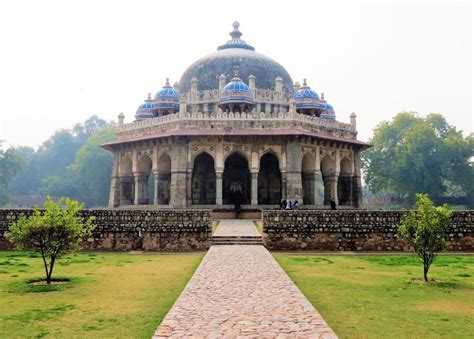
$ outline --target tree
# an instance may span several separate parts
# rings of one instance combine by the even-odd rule
[[[473,206],[474,192],[474,167],[472,161],[474,154],[474,135],[463,136],[462,132],[447,123],[446,119],[441,114],[430,114],[425,118],[419,117],[415,112],[403,112],[397,114],[391,122],[384,121],[378,125],[371,140],[373,147],[362,154],[366,182],[373,193],[391,191],[400,195],[406,203],[413,204],[417,193],[428,193],[435,201],[440,202],[453,193],[464,196]]]
[[[106,206],[108,201],[108,195],[110,187],[110,176],[112,171],[113,159],[112,154],[99,146],[116,138],[116,130],[115,126],[110,125],[102,129],[89,138],[76,154],[76,161],[68,167],[68,176],[73,181],[76,188],[78,198],[83,198],[87,197],[86,202],[89,206]]]
[[[47,284],[50,284],[55,261],[65,254],[75,250],[79,250],[82,246],[83,239],[91,234],[94,228],[91,218],[87,219],[79,216],[79,213],[84,206],[78,202],[65,197],[55,201],[48,197],[44,205],[44,212],[36,208],[30,217],[22,215],[17,222],[12,225],[6,233],[7,239],[13,243],[18,249],[37,252],[41,253],[44,265]]]
[[[0,206],[7,204],[9,200],[10,185],[19,172],[25,164],[25,162],[20,153],[13,148],[8,148],[5,152],[1,148],[1,142],[0,144]]]
[[[402,219],[399,226],[399,232],[408,242],[415,252],[421,259],[423,263],[424,275],[425,282],[428,282],[428,271],[437,254],[446,247],[445,235],[452,214],[447,205],[439,207],[435,207],[432,202],[426,194],[417,194],[416,209],[411,211],[405,216]]]

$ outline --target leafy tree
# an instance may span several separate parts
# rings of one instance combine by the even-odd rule
[[[35,208],[32,216],[28,217],[22,215],[17,222],[12,225],[6,233],[6,237],[19,249],[41,253],[44,265],[47,284],[50,284],[55,261],[65,254],[81,248],[83,239],[91,234],[94,228],[91,218],[86,219],[78,215],[84,205],[78,202],[65,197],[55,201],[48,197],[44,205],[44,211]]]
[[[374,193],[389,191],[397,193],[409,204],[415,203],[416,193],[420,192],[429,194],[436,201],[441,201],[447,196],[453,193],[467,197],[472,206],[474,195],[474,167],[471,159],[474,155],[474,135],[465,136],[453,126],[449,125],[443,116],[439,114],[431,114],[423,118],[412,112],[403,112],[397,114],[390,123],[385,121],[378,125],[371,140],[373,147],[362,153],[362,158],[366,175],[365,179],[370,189]]]
[[[9,200],[9,193],[10,185],[13,180],[26,163],[23,158],[17,150],[13,148],[8,148],[5,152],[1,147],[1,142],[0,144],[0,206],[7,204]]]
[[[77,188],[78,193],[78,197],[87,197],[86,202],[91,206],[106,206],[108,201],[108,195],[110,187],[110,177],[112,169],[113,161],[112,155],[107,151],[99,146],[116,138],[115,126],[108,126],[99,131],[87,140],[77,153],[75,162],[68,167],[68,177],[71,178]]]
[[[435,207],[432,202],[426,194],[417,194],[416,209],[411,211],[404,217],[403,217],[399,226],[399,232],[407,241],[421,259],[423,263],[424,277],[426,283],[428,280],[428,271],[437,254],[446,247],[445,235],[448,226],[450,222],[451,212],[447,205],[439,207]]]
[[[101,199],[96,198],[88,199],[89,192],[83,187],[83,181],[79,182],[76,180],[79,175],[72,177],[72,174],[68,167],[75,163],[78,152],[86,143],[109,124],[96,116],[92,116],[83,123],[78,123],[71,129],[65,129],[55,132],[47,141],[42,144],[36,152],[32,148],[22,147],[18,149],[27,161],[25,168],[20,173],[11,185],[11,193],[30,195],[40,195],[67,196],[84,201],[92,205],[102,205]],[[99,184],[97,190],[103,188]],[[87,167],[82,167],[83,170],[87,170]],[[110,171],[112,161],[110,159]],[[107,195],[107,191],[101,195]],[[92,166],[91,162],[88,165]]]

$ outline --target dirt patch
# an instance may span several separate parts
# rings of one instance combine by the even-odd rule
[[[71,282],[71,280],[69,279],[63,278],[65,279],[52,279],[50,284],[48,285],[59,285],[66,284]],[[29,285],[38,286],[48,286],[46,280],[37,280],[29,283],[31,284]]]

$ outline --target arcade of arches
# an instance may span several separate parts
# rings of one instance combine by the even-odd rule
[[[249,144],[242,146],[243,139],[238,144],[214,143],[210,142],[202,144],[173,143],[157,144],[147,147],[131,149],[116,153],[115,161],[116,175],[112,181],[110,207],[134,205],[153,205],[175,207],[238,205],[277,207],[283,199],[298,200],[301,205],[308,207],[329,206],[332,199],[338,205],[360,207],[360,177],[359,152],[350,145],[344,145],[292,142],[269,145]]]

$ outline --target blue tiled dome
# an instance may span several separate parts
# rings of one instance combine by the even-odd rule
[[[155,96],[155,100],[156,102],[155,106],[158,110],[163,111],[170,111],[174,112],[179,110],[179,93],[169,84],[169,80],[167,77],[166,83],[162,88]]]
[[[305,109],[312,109],[323,110],[326,108],[324,103],[320,101],[319,95],[313,90],[308,86],[305,78],[303,85],[300,89],[293,93],[293,98],[296,102],[296,110]]]
[[[135,115],[136,120],[142,120],[154,117],[153,110],[156,109],[156,105],[152,102],[150,94],[148,94],[148,98],[146,99],[144,103],[139,106]]]
[[[326,103],[326,110],[324,110],[321,114],[321,118],[331,120],[335,120],[336,118],[335,112],[332,105]]]
[[[239,78],[236,75],[223,89],[221,103],[225,104],[226,103],[242,103],[253,104],[254,102],[251,89]]]

